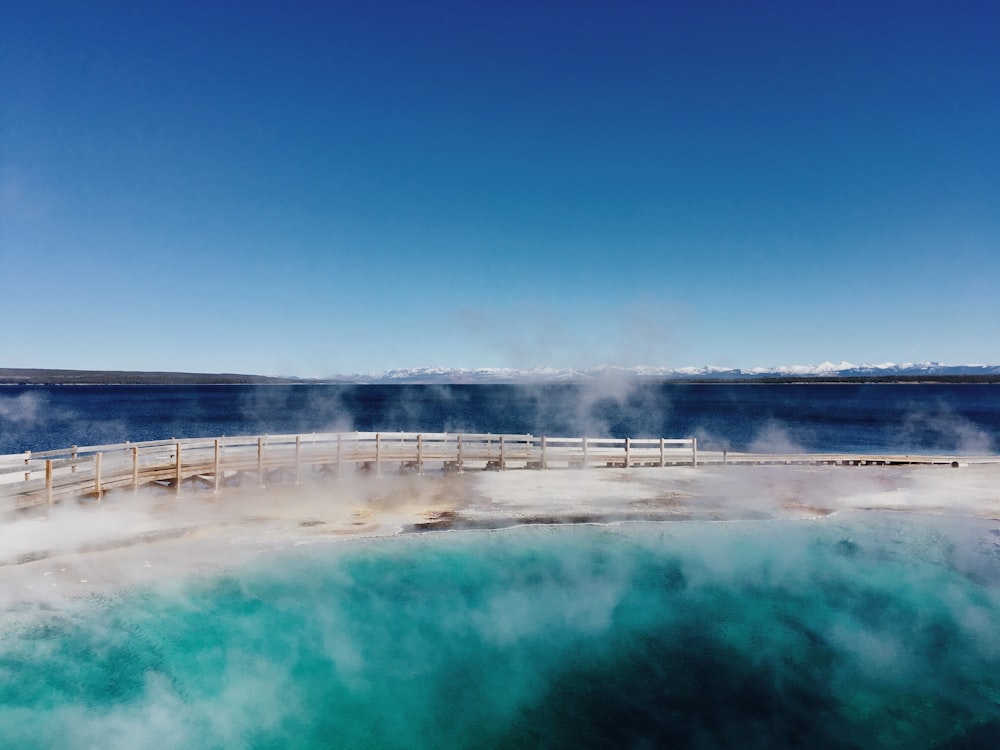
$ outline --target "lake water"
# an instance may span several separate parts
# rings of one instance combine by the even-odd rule
[[[558,385],[340,386],[336,385],[254,386],[45,386],[0,388],[0,453],[177,437],[300,433],[344,430],[523,433],[552,436],[627,437],[698,437],[707,448],[916,453],[990,453],[1000,447],[1000,384],[732,384],[650,384],[629,387],[617,382],[590,386]]]
[[[0,568],[0,747],[23,748],[686,748],[996,748],[1000,744],[1000,523],[994,520],[857,511],[814,520],[650,523],[603,526],[523,527],[490,532],[448,532],[308,545],[285,544],[236,569],[208,570],[167,585],[120,589],[54,602],[35,593],[71,574],[74,555]],[[3,389],[2,452],[127,439],[343,429],[511,431],[556,434],[699,436],[735,448],[786,444],[814,450],[993,450],[998,443],[998,386],[712,385],[595,391],[566,387],[159,387]],[[953,479],[948,492],[960,493],[965,469],[925,469]]]

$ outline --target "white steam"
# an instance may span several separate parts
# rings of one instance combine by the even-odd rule
[[[35,393],[26,392],[15,396],[6,396],[0,395],[0,425],[5,421],[20,429],[29,428],[43,419],[45,412],[45,399]]]

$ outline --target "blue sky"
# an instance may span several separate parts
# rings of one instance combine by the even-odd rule
[[[249,372],[312,376],[422,366],[715,365],[741,367],[832,361],[1000,363],[1000,5],[993,2],[447,2],[58,2],[7,0],[0,10],[0,366]]]

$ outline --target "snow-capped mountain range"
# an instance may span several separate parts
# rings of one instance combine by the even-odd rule
[[[429,367],[388,370],[378,373],[308,377],[130,371],[101,371],[0,368],[0,385],[105,384],[190,384],[333,383],[374,384],[551,383],[693,381],[731,381],[776,380],[799,381],[814,379],[927,379],[977,376],[1000,383],[1000,365],[949,365],[936,362],[864,364],[822,362],[816,365],[798,365],[744,369],[713,366],[672,368],[666,367],[600,365],[583,369],[541,367],[529,369],[505,368],[461,368]]]
[[[712,366],[674,368],[650,366],[627,367],[604,365],[581,369],[539,367],[528,369],[506,368],[478,368],[474,369],[435,367],[392,369],[380,373],[339,376],[335,380],[369,383],[521,383],[544,382],[582,382],[614,378],[642,380],[748,380],[764,378],[842,378],[875,377],[880,378],[934,376],[1000,376],[1000,365],[949,365],[936,362],[864,364],[823,362],[815,365],[796,365],[743,369]]]

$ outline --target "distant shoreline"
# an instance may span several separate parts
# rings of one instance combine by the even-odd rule
[[[555,385],[559,384],[580,385],[594,381],[582,380],[474,380],[410,380],[402,381],[341,378],[300,378],[228,373],[204,373],[8,368],[0,368],[0,386],[121,385],[359,385],[367,384],[388,385]],[[727,385],[752,384],[1000,384],[1000,374],[936,375],[920,374],[908,375],[892,375],[848,376],[828,375],[750,376],[727,378],[708,376],[648,377],[635,377],[628,380],[637,384],[710,384]]]
[[[209,374],[204,373],[80,370],[11,368],[0,368],[0,385],[216,385],[286,384],[306,382],[327,382],[300,379],[229,373]]]

